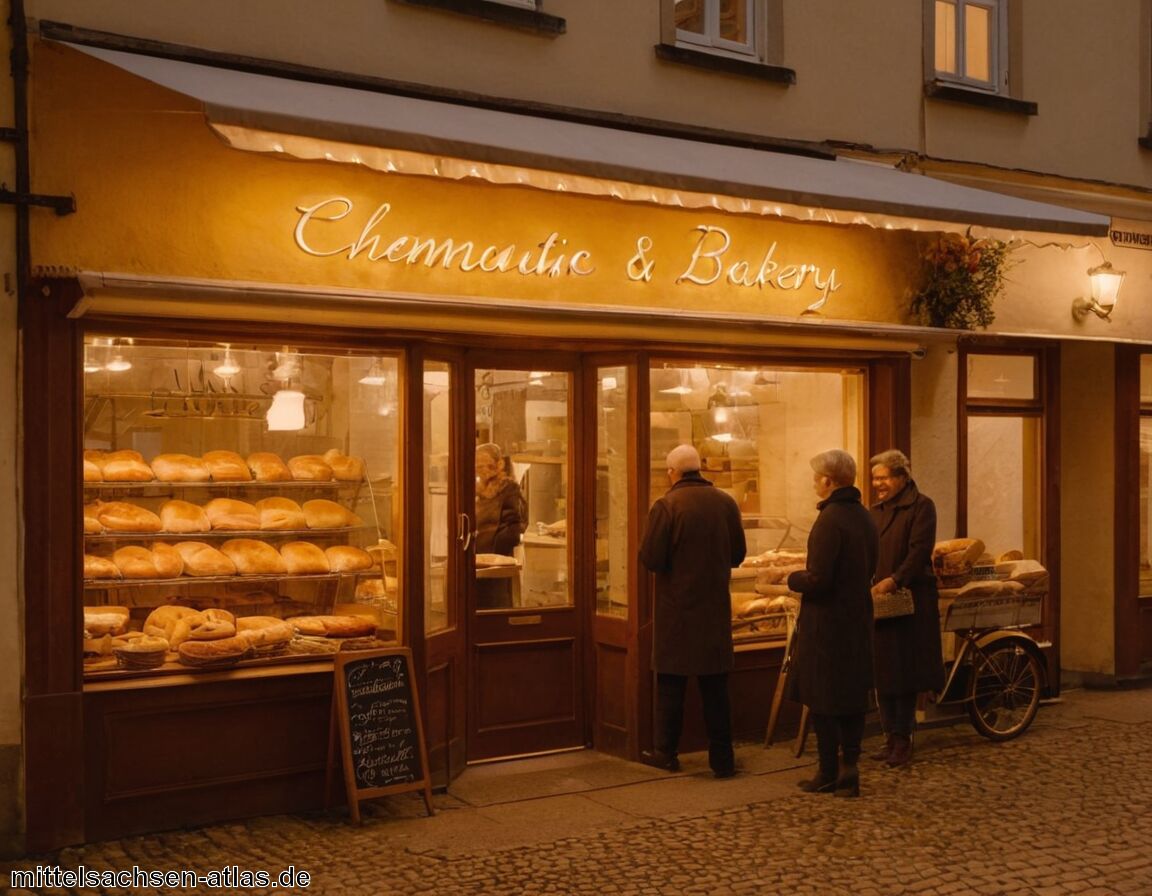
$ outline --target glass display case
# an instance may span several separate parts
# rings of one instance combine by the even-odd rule
[[[84,571],[84,676],[88,679],[170,674],[208,668],[286,663],[330,655],[349,639],[394,640],[399,632],[399,543],[397,358],[279,346],[174,342],[93,335],[84,347],[83,493]]]

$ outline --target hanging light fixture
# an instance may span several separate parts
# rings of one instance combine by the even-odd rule
[[[237,362],[232,352],[229,344],[225,344],[225,351],[224,356],[220,364],[213,369],[214,374],[222,378],[228,378],[236,375],[241,372],[241,367]]]
[[[358,382],[361,384],[373,386],[381,386],[386,384],[388,380],[379,358],[374,358],[368,371],[365,376],[361,377]]]
[[[278,390],[273,396],[273,399],[266,416],[269,431],[299,431],[305,427],[306,419],[304,406],[305,394],[301,391],[289,388]]]
[[[130,361],[126,359],[120,351],[116,351],[105,364],[104,367],[108,372],[123,372],[131,369],[133,365]]]

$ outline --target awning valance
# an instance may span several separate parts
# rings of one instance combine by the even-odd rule
[[[68,44],[103,61],[203,103],[210,124],[237,148],[286,152],[304,157],[358,162],[386,170],[454,177],[473,177],[539,187],[799,219],[927,229],[973,225],[1004,230],[1094,236],[1108,233],[1109,217],[962,186],[878,164],[846,159],[821,159],[556,120],[255,73],[102,48]]]

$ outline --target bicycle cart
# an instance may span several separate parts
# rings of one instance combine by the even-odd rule
[[[946,661],[946,681],[943,689],[933,700],[936,706],[964,705],[976,732],[994,741],[1007,741],[1024,733],[1035,718],[1046,683],[1045,662],[1040,644],[1022,629],[1041,623],[1044,594],[1023,592],[951,597],[948,591],[941,591],[942,607],[941,619],[946,654],[951,643],[952,660]]]

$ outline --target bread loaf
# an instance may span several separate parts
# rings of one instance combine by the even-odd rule
[[[207,482],[211,478],[207,468],[200,458],[184,454],[167,453],[158,455],[152,459],[152,468],[156,478],[161,481],[172,482]]]
[[[191,608],[177,605],[167,605],[155,608],[146,619],[143,628],[144,634],[159,637],[164,637],[174,648],[173,635],[178,624],[189,616],[195,615],[197,611]]]
[[[175,578],[179,576],[183,569],[183,559],[171,546],[164,544],[157,544],[157,551],[138,546],[127,546],[117,549],[113,555],[113,560],[125,579]]]
[[[932,554],[934,567],[950,570],[955,569],[968,569],[984,553],[985,545],[981,540],[970,538],[958,538],[939,542],[934,547]]]
[[[352,616],[316,615],[318,616],[297,616],[287,620],[300,635],[335,637],[363,637],[375,634],[376,630],[375,622],[370,619]]]
[[[203,507],[213,530],[240,531],[253,531],[260,529],[260,517],[254,505],[238,500],[226,498],[219,498],[211,500]]]
[[[223,665],[240,660],[252,648],[245,638],[236,636],[208,641],[185,641],[178,646],[178,659],[181,664],[192,666],[202,666]]]
[[[262,616],[240,617],[236,622],[237,636],[246,640],[254,649],[288,642],[294,637],[294,629],[289,623],[276,617]]]
[[[117,565],[110,559],[85,553],[83,573],[85,579],[117,579],[123,577]]]
[[[97,502],[89,505],[85,505],[83,513],[84,515],[84,534],[88,535],[93,534],[100,534],[103,530],[103,526],[100,522],[97,515],[100,504],[101,503]]]
[[[308,528],[304,512],[298,503],[290,499],[282,497],[272,497],[258,500],[255,505],[259,515],[261,530],[302,530]]]
[[[301,455],[291,458],[288,462],[288,467],[295,480],[318,481],[330,481],[334,478],[332,469],[321,455]]]
[[[278,455],[270,452],[254,452],[247,457],[247,463],[256,481],[267,482],[292,481],[294,477],[288,467]]]
[[[184,562],[182,556],[172,545],[161,542],[151,544],[152,559],[156,569],[157,577],[163,579],[180,577],[184,572]]]
[[[90,607],[85,606],[83,610],[84,626],[84,636],[89,639],[106,635],[116,635],[124,632],[129,623],[130,611],[128,607],[122,606],[112,606]]]
[[[109,452],[95,451],[85,452],[85,459],[93,462],[100,468],[101,476],[104,481],[150,481],[154,478],[152,469],[144,462],[141,453],[130,449]]]
[[[235,481],[240,482],[252,480],[252,474],[247,462],[237,452],[225,450],[215,450],[204,453],[202,460],[214,482]]]
[[[353,525],[354,516],[342,505],[327,499],[313,499],[304,503],[302,508],[308,528],[317,529],[339,528]]]
[[[131,532],[152,533],[160,531],[162,527],[160,518],[154,513],[146,509],[127,502],[101,502],[96,509],[97,519],[108,530],[119,532]]]
[[[375,565],[372,556],[366,551],[358,547],[345,545],[329,546],[325,551],[332,572],[349,572],[370,569]]]
[[[83,482],[97,482],[102,481],[102,474],[99,466],[91,460],[85,459],[83,462]]]
[[[173,546],[183,560],[185,575],[197,577],[214,576],[231,576],[237,573],[236,564],[218,549],[204,542],[185,541],[177,543]]]
[[[211,529],[211,524],[204,510],[201,506],[183,500],[173,499],[164,503],[160,510],[160,516],[163,532],[182,533],[207,532]]]
[[[329,560],[324,550],[309,542],[299,541],[293,541],[283,545],[280,550],[289,574],[297,575],[318,574],[328,573],[330,569]]]
[[[229,611],[216,608],[210,608],[184,618],[180,622],[187,626],[187,634],[185,640],[205,641],[231,637],[236,634],[235,617]]]
[[[337,449],[330,449],[323,455],[323,459],[331,469],[334,478],[339,481],[350,481],[359,482],[365,478],[365,464],[362,458],[343,454]]]
[[[221,545],[220,549],[236,566],[239,575],[283,575],[287,573],[287,568],[284,560],[279,552],[267,543],[251,539],[231,539]]]

